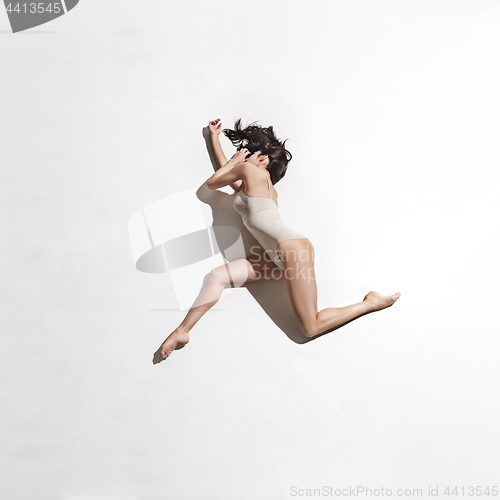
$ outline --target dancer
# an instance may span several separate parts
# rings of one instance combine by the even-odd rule
[[[200,293],[181,324],[170,334],[159,349],[160,359],[166,359],[175,350],[184,347],[189,341],[189,332],[205,313],[218,302],[224,288],[230,284],[237,285],[276,277],[276,271],[285,277],[288,294],[292,309],[305,336],[314,337],[336,329],[363,315],[392,306],[401,297],[399,292],[387,297],[371,290],[361,302],[349,306],[326,308],[318,312],[317,305],[317,289],[314,268],[314,248],[309,239],[285,226],[281,219],[278,206],[278,196],[274,186],[285,174],[292,156],[285,146],[276,136],[272,126],[266,128],[255,124],[242,128],[240,119],[236,121],[234,129],[223,129],[224,133],[238,150],[228,162],[218,140],[223,126],[219,119],[208,122],[212,143],[219,168],[207,181],[207,186],[213,190],[230,184],[237,193],[234,198],[233,206],[242,217],[245,226],[262,247],[249,256],[215,268],[206,276]]]

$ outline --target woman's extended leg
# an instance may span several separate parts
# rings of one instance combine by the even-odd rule
[[[182,348],[189,340],[189,332],[204,314],[217,303],[221,296],[224,288],[230,283],[237,287],[246,282],[252,282],[275,277],[277,266],[269,259],[264,257],[264,252],[261,248],[246,259],[241,259],[215,268],[205,277],[201,291],[182,322],[165,340],[160,349],[160,355],[163,360],[176,349]]]
[[[287,288],[292,308],[303,332],[308,337],[312,337],[339,327],[352,320],[362,315],[391,306],[400,296],[399,292],[390,296],[383,296],[375,292],[369,292],[362,302],[344,307],[324,309],[318,312],[317,307],[317,290],[314,266],[314,248],[310,241],[305,239],[295,239],[282,241],[278,247],[282,259],[284,263]]]

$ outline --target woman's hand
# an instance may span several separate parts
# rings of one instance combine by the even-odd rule
[[[217,119],[209,122],[209,128],[211,135],[216,136],[218,136],[221,132],[221,127],[222,123],[219,118]]]
[[[242,148],[235,153],[231,159],[232,160],[233,160],[235,164],[239,163],[244,162],[249,153],[250,153],[248,149],[244,148]]]

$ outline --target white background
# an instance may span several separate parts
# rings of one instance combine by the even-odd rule
[[[457,486],[499,485],[498,210],[498,140],[500,132],[500,5],[492,0],[234,1],[149,2],[84,0],[65,16],[23,33],[11,34],[6,12],[0,13],[1,90],[0,111],[2,257],[1,442],[2,497],[14,499],[274,500],[292,498],[291,488],[350,487],[419,488]],[[156,366],[151,355],[183,318],[167,276],[138,272],[132,259],[127,228],[128,218],[142,207],[168,195],[201,186],[212,172],[201,129],[217,116],[230,128],[237,117],[273,126],[294,155],[286,176],[277,186],[284,222],[311,238],[317,253],[319,308],[359,303],[369,290],[403,294],[396,306],[361,318],[332,333],[303,345],[292,342],[246,289],[226,296],[192,329],[190,345]],[[224,137],[224,148],[229,156],[235,151]]]

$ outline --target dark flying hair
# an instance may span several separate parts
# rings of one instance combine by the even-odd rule
[[[235,121],[234,130],[228,129],[223,129],[223,132],[230,140],[237,149],[247,148],[252,154],[259,150],[262,155],[268,155],[269,161],[267,168],[270,174],[273,186],[285,175],[289,161],[293,158],[291,154],[284,146],[286,141],[281,141],[277,138],[272,126],[265,127],[258,125],[254,122],[244,128],[241,127],[241,118]]]

